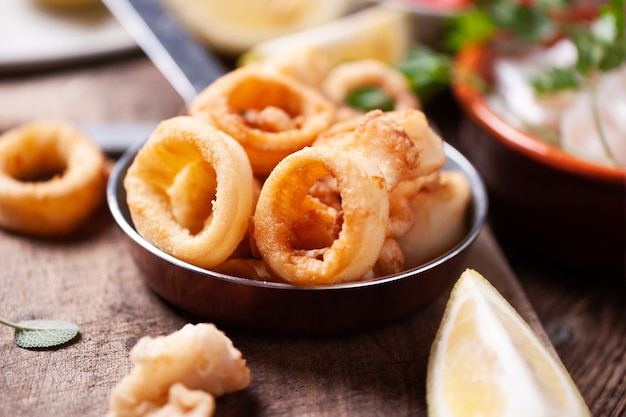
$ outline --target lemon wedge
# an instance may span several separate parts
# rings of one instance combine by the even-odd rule
[[[376,59],[392,65],[405,57],[412,43],[412,35],[410,15],[406,11],[381,5],[368,7],[321,25],[260,43],[253,47],[240,57],[239,64],[244,65],[280,55],[285,55],[299,52],[307,48],[314,48],[323,52],[332,67],[343,61],[361,59]]]
[[[542,343],[530,327],[496,289],[478,272],[468,269],[462,274],[452,290],[443,318],[432,346],[428,365],[426,395],[429,417],[475,416],[479,417],[522,416],[526,417],[591,416],[589,410],[571,377],[558,357]]]
[[[221,53],[235,55],[239,54],[260,42],[289,33],[324,23],[343,15],[352,5],[352,0],[190,0],[161,0],[166,8],[172,12],[187,28],[206,44]]]

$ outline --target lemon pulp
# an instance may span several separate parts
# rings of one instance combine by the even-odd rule
[[[429,357],[427,384],[427,401],[429,417],[473,416],[478,417],[523,416],[591,416],[590,412],[571,377],[558,357],[542,343],[530,327],[492,285],[476,271],[468,269],[461,276],[453,288]]]

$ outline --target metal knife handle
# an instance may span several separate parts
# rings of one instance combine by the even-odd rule
[[[102,0],[105,5],[161,72],[188,105],[196,95],[212,82],[227,71],[221,61],[199,42],[184,30],[180,26],[170,14],[157,0]]]

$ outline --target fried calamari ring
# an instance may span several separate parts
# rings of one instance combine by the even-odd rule
[[[350,121],[341,122],[335,129],[331,128],[327,134],[321,134],[312,146],[329,146],[342,148],[360,152],[382,171],[389,192],[401,181],[411,177],[416,170],[420,163],[420,154],[421,150],[400,124],[395,121],[385,113],[379,110],[373,110]]]
[[[0,226],[13,231],[39,236],[51,236],[69,232],[85,221],[104,200],[108,169],[104,154],[91,140],[70,124],[62,121],[52,120],[48,121],[35,121],[9,131],[0,137]]]
[[[247,231],[249,219],[252,215],[254,192],[252,171],[244,150],[233,138],[205,123],[190,117],[180,116],[162,122],[138,152],[124,179],[129,209],[137,231],[152,244],[175,257],[201,267],[209,268],[224,262],[236,249]]]
[[[338,65],[330,70],[322,86],[322,90],[335,104],[343,104],[351,91],[364,87],[378,87],[390,97],[394,104],[394,109],[399,110],[421,108],[421,104],[413,92],[405,76],[394,68],[380,61],[367,59],[347,62]]]
[[[384,243],[389,212],[389,204],[385,182],[379,170],[359,153],[330,147],[307,147],[288,156],[279,163],[266,180],[258,200],[254,218],[254,239],[263,258],[272,271],[288,282],[300,285],[328,284],[359,280],[371,270],[378,258]],[[328,247],[304,249],[293,248],[293,240],[302,241],[302,236],[295,238],[293,228],[300,220],[303,204],[317,210],[316,205],[321,204],[310,197],[309,192],[315,181],[330,175],[336,179],[341,198],[341,229],[336,240]]]
[[[244,148],[249,156],[255,175],[267,175],[277,163],[289,154],[312,143],[314,139],[332,123],[335,112],[335,106],[314,89],[275,70],[264,69],[260,66],[250,66],[237,69],[221,77],[200,93],[189,107],[189,115],[207,121],[236,139]]]
[[[422,111],[410,110],[399,110],[388,112],[385,114],[399,124],[412,139],[416,144],[420,150],[420,161],[414,172],[409,176],[413,178],[430,175],[437,171],[444,165],[446,158],[442,139],[430,126],[427,117]]]
[[[354,133],[354,146],[375,163],[382,172],[385,178],[388,192],[396,187],[399,182],[410,177],[409,173],[415,171],[421,162],[420,150],[401,125],[397,123],[380,110],[374,110],[365,114],[355,128]]]
[[[415,165],[414,171],[407,176],[413,178],[430,175],[441,168],[445,162],[445,154],[441,137],[430,127],[426,116],[421,110],[412,109],[386,112],[383,114],[398,123],[419,149],[419,163]],[[363,115],[363,114],[335,123],[320,135],[312,145],[317,146],[326,145],[335,146],[355,146],[353,134],[359,124],[363,122],[364,118],[376,113],[380,113],[380,110],[374,110]]]
[[[421,111],[415,110],[383,113],[379,110],[375,110],[348,121],[343,121],[334,125],[314,142],[313,146],[330,146],[357,150],[362,153],[381,169],[389,192],[390,206],[390,216],[388,226],[388,237],[395,238],[406,232],[412,225],[412,213],[408,203],[420,188],[434,181],[438,182],[438,170],[442,161],[438,160],[439,149],[443,150],[442,140],[436,134],[432,140],[430,130]],[[326,185],[326,195],[334,192]],[[425,157],[425,162],[421,161]],[[433,171],[429,174],[424,173]]]

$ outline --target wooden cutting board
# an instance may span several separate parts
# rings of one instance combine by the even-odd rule
[[[0,328],[0,379],[1,409],[13,415],[85,417],[105,415],[109,390],[130,371],[129,350],[141,336],[169,334],[195,319],[166,304],[147,288],[125,247],[122,234],[104,207],[90,224],[71,240],[41,240],[0,232],[0,285],[2,289],[1,317],[15,321],[34,318],[67,320],[78,324],[81,330],[78,342],[58,350],[32,351],[16,347],[11,328]],[[443,294],[434,304],[403,321],[362,333],[335,337],[301,338],[265,336],[218,325],[230,337],[246,358],[253,377],[251,385],[245,391],[220,398],[217,403],[217,415],[254,416],[365,416],[369,415],[426,416],[425,395],[426,368],[430,347],[441,318],[448,294]],[[547,340],[534,312],[488,229],[481,234],[468,257],[467,266],[483,272],[543,338]]]

